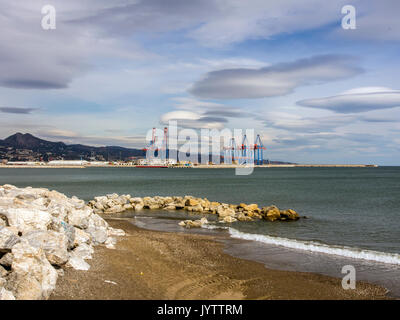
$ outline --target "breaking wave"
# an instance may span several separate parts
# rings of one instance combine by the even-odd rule
[[[350,258],[372,261],[390,264],[400,265],[400,254],[382,252],[362,249],[351,247],[332,245],[323,244],[312,241],[305,241],[265,235],[247,233],[241,232],[233,228],[229,227],[228,230],[231,237],[247,240],[251,240],[260,242],[299,250],[303,250],[311,252],[327,254],[340,256]]]

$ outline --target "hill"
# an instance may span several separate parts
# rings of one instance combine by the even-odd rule
[[[37,161],[41,160],[45,161],[59,159],[71,160],[76,159],[91,160],[89,159],[104,160],[126,160],[132,157],[141,157],[145,156],[145,151],[138,149],[134,149],[115,146],[96,147],[79,144],[68,145],[62,142],[54,142],[41,139],[34,136],[28,133],[24,134],[20,133],[16,133],[3,140],[0,140],[0,158],[9,160],[10,161]]]

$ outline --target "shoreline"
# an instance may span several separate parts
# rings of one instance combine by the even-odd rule
[[[268,269],[261,263],[234,257],[224,252],[224,246],[215,236],[154,231],[140,228],[125,219],[112,219],[105,217],[110,226],[123,229],[127,235],[119,239],[115,250],[109,250],[104,247],[96,247],[90,269],[84,272],[71,269],[65,270],[64,276],[59,279],[50,299],[200,299],[363,299],[388,299],[385,288],[357,280],[357,290],[342,290],[341,279],[310,273]]]
[[[74,169],[97,168],[126,168],[155,169],[151,167],[147,168],[143,166],[126,164],[119,165],[0,165],[0,169],[3,168],[7,169],[14,168],[26,168],[33,169],[31,168],[52,169],[58,169],[63,168]],[[373,164],[306,164],[265,164],[263,165],[254,165],[254,168],[376,168],[380,166]],[[213,165],[199,164],[200,165],[189,166],[191,167],[183,166],[169,166],[164,168],[171,169],[226,169],[247,168],[244,166],[232,164],[217,164]]]

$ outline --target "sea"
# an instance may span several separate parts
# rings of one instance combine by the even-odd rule
[[[160,211],[127,212],[122,215],[140,227],[162,231],[198,233],[217,235],[218,241],[224,242],[226,252],[234,256],[260,262],[269,268],[292,271],[311,272],[342,278],[346,275],[342,267],[350,265],[355,267],[356,279],[381,285],[387,288],[390,296],[400,297],[400,167],[333,168],[323,167],[256,168],[251,175],[235,175],[235,169],[171,168],[115,168],[0,168],[0,185],[8,183],[21,187],[43,187],[56,190],[70,196],[74,195],[87,201],[97,196],[113,193],[142,197],[147,196],[180,196],[191,195],[215,201],[230,203],[257,203],[260,207],[274,204],[282,209],[293,209],[306,218],[293,222],[268,222],[263,220],[252,222],[237,222],[229,225],[218,223],[213,215],[206,215],[212,221],[205,229],[197,230],[179,227],[177,223],[183,219],[196,219],[201,216],[179,211],[172,212]]]

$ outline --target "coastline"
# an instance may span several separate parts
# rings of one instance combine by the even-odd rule
[[[1,165],[0,163],[0,168],[9,168],[7,169],[22,168],[20,169],[27,168],[55,169],[66,168],[71,169],[96,168],[139,168],[143,169],[154,168],[158,168],[149,166],[149,167],[130,164],[99,165],[45,165],[41,164],[35,165]],[[376,168],[379,166],[375,164],[265,164],[261,165],[254,165],[254,168]],[[205,164],[200,164],[188,167],[183,165],[166,166],[165,168],[174,169],[188,169],[186,168],[195,169],[228,169],[243,168],[243,165],[231,164],[215,164],[211,165]]]
[[[224,252],[224,245],[213,236],[193,234],[184,234],[147,230],[136,227],[127,220],[106,218],[107,222],[113,227],[122,229],[128,234],[120,239],[113,251],[100,246],[96,247],[90,270],[84,272],[71,269],[66,270],[64,276],[59,278],[57,285],[50,298],[55,300],[62,299],[234,299],[387,299],[385,288],[364,282],[357,282],[357,290],[342,290],[341,279],[310,273],[267,269],[263,264],[234,257]]]

